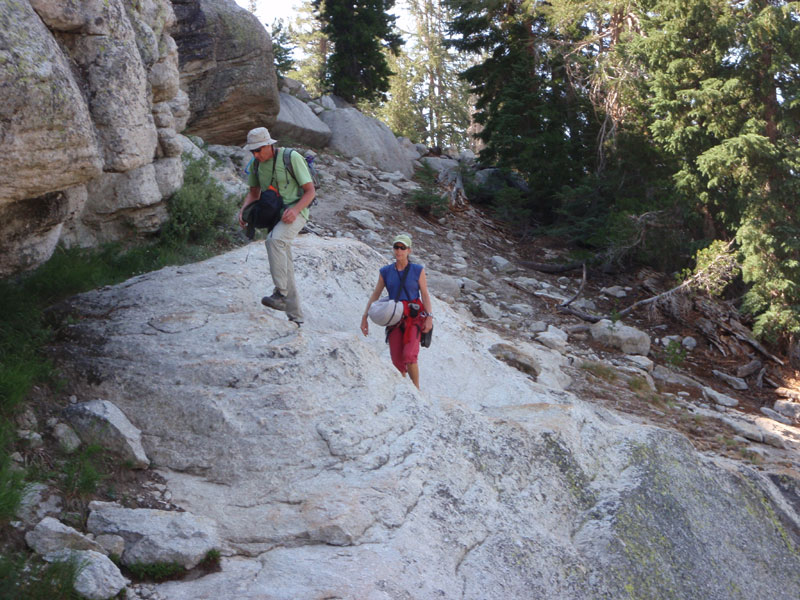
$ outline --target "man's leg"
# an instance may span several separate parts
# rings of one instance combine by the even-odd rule
[[[304,319],[298,294],[295,286],[295,282],[291,249],[292,242],[304,225],[306,221],[302,216],[298,216],[292,224],[287,224],[281,221],[273,228],[265,242],[268,255],[270,271],[276,290],[286,298],[286,312],[290,319],[301,323]]]

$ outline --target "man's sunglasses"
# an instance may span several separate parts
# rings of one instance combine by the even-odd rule
[[[393,249],[398,250],[405,250],[408,248],[404,245],[400,244],[395,244],[393,247]]]

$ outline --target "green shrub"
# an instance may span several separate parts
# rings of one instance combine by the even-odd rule
[[[591,361],[585,361],[579,366],[583,369],[591,373],[601,379],[608,382],[614,382],[617,378],[617,373],[615,369],[599,362]]]
[[[499,190],[495,195],[493,202],[493,209],[496,217],[507,224],[519,234],[524,235],[530,230],[533,211],[530,207],[530,198],[519,189],[507,186]]]
[[[144,580],[161,581],[186,574],[186,569],[180,564],[173,562],[160,562],[158,563],[136,563],[127,566],[128,571],[138,580]]]
[[[24,474],[15,468],[8,452],[13,441],[13,431],[9,422],[1,422],[0,427],[0,525],[13,519],[18,508],[25,488]]]
[[[686,349],[679,343],[671,339],[665,351],[666,355],[666,360],[669,365],[673,367],[681,367],[684,363],[686,359],[687,353]]]
[[[83,599],[74,589],[75,580],[80,571],[84,566],[74,559],[46,564],[37,559],[30,559],[21,555],[0,555],[0,600],[79,600]]]
[[[95,492],[99,483],[107,477],[106,468],[104,461],[104,450],[102,446],[95,444],[90,444],[75,455],[70,457],[64,464],[62,482],[66,495],[86,496]]]
[[[222,235],[225,227],[231,224],[235,208],[234,204],[226,198],[223,188],[210,175],[210,164],[207,158],[196,160],[185,157],[187,165],[185,169],[183,186],[167,202],[170,219],[162,229],[161,240],[163,244],[184,245],[188,243],[205,244],[212,242]]]
[[[415,178],[420,185],[422,189],[414,191],[407,202],[407,205],[412,207],[422,214],[432,214],[433,216],[440,217],[447,213],[449,206],[449,202],[446,196],[442,195],[439,190],[437,184],[438,173],[427,163],[423,163],[422,167],[417,169],[415,173]]]

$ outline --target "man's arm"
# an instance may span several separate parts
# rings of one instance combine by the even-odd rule
[[[302,184],[303,194],[298,202],[292,205],[285,210],[281,219],[288,224],[293,223],[302,210],[309,206],[314,199],[316,194],[313,182],[310,182],[303,185]]]

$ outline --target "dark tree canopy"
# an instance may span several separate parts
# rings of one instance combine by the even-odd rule
[[[384,54],[384,49],[396,53],[402,43],[401,35],[395,30],[395,17],[387,13],[394,5],[394,0],[315,0],[315,5],[324,24],[323,31],[333,45],[333,50],[328,59],[326,67],[326,85],[333,93],[352,104],[362,100],[371,101],[382,98],[389,87],[389,77],[391,73]]]

